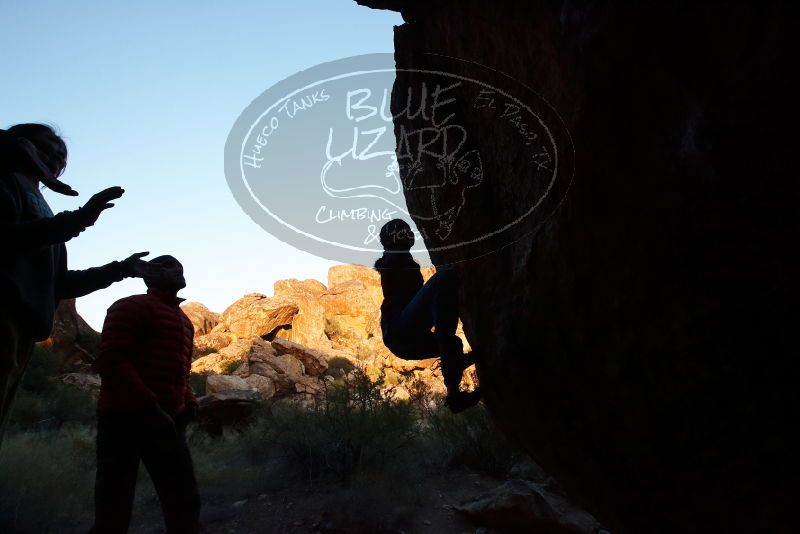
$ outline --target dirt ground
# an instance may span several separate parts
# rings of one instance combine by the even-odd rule
[[[203,534],[290,533],[337,533],[368,532],[372,530],[340,523],[330,517],[330,499],[343,490],[337,483],[317,483],[299,485],[266,493],[235,501],[224,496],[204,497],[201,516]],[[483,528],[468,521],[454,510],[455,506],[498,485],[503,482],[487,476],[463,469],[429,477],[424,487],[417,488],[426,498],[406,511],[399,522],[402,526],[394,526],[384,531],[402,533],[470,533],[495,534],[497,530]],[[157,501],[137,505],[130,529],[131,534],[155,534],[165,532]]]

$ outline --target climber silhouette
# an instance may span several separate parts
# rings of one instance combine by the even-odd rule
[[[148,288],[146,294],[129,296],[114,303],[109,309],[104,323],[96,366],[102,379],[98,403],[97,462],[95,493],[95,522],[92,532],[99,534],[128,532],[140,460],[144,463],[158,494],[168,534],[198,532],[200,504],[191,456],[185,437],[186,426],[195,415],[198,403],[187,380],[190,372],[194,329],[191,322],[178,305],[183,301],[176,293],[186,285],[181,264],[173,256],[160,256],[148,262],[163,268],[160,274],[143,278]]]
[[[440,357],[442,371],[447,393],[446,404],[453,413],[458,413],[476,404],[480,399],[480,390],[465,392],[460,389],[464,370],[475,361],[472,354],[464,355],[462,341],[456,334],[458,319],[458,279],[455,271],[447,268],[440,269],[424,285],[420,267],[409,252],[414,242],[414,235],[409,225],[401,219],[395,219],[385,223],[380,232],[380,240],[385,252],[374,264],[380,275],[384,298],[381,308],[381,325],[384,343],[389,350],[399,358],[411,360]]]
[[[147,252],[134,254],[125,260],[81,271],[68,270],[66,249],[64,243],[94,224],[102,212],[113,205],[112,201],[122,196],[123,188],[112,187],[92,196],[84,206],[76,210],[53,214],[39,189],[40,183],[61,194],[76,196],[77,192],[57,178],[66,170],[67,146],[50,126],[39,124],[18,124],[0,132],[0,228],[4,241],[0,265],[0,445],[16,392],[32,354],[34,343],[47,338],[52,328],[55,309],[60,299],[74,298],[92,293],[126,277],[140,277],[155,268],[140,260]]]

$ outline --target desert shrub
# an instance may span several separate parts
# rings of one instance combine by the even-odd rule
[[[374,361],[376,355],[375,352],[374,347],[367,343],[361,342],[356,347],[355,355],[358,360],[366,363]]]
[[[423,380],[414,380],[409,385],[410,402],[414,407],[426,444],[429,449],[428,458],[435,459],[444,467],[462,465],[498,477],[503,477],[523,455],[494,425],[486,408],[482,403],[457,415],[452,414],[443,404],[444,398],[432,392]]]
[[[396,452],[410,444],[415,434],[415,424],[412,410],[407,402],[395,400],[392,391],[383,388],[382,379],[372,380],[363,369],[355,368],[343,381],[328,385],[324,399],[315,407],[311,409],[289,404],[273,406],[275,438],[301,462],[310,477],[326,472],[333,472],[345,487],[349,487],[353,475],[363,470],[382,471],[396,456]]]
[[[275,471],[276,465],[272,460],[274,453],[270,443],[265,437],[268,436],[266,420],[236,431],[225,431],[221,436],[212,437],[199,430],[191,430],[187,436],[192,453],[196,477],[204,496],[211,497],[223,496],[227,499],[239,499],[274,490],[279,483],[286,480],[282,477],[277,477]]]
[[[188,381],[196,397],[199,397],[205,395],[206,381],[207,375],[202,373],[190,373]]]
[[[192,355],[192,362],[202,357],[204,357],[217,352],[214,348],[210,347],[206,347],[199,349],[195,348]]]
[[[496,477],[504,477],[515,463],[520,459],[521,454],[493,424],[487,411],[482,403],[455,416],[445,407],[438,405],[427,410],[423,422],[426,426],[426,436],[444,465],[463,465]]]
[[[419,469],[409,468],[414,463],[412,459],[407,459],[405,463],[397,462],[390,464],[382,474],[367,473],[355,479],[351,487],[331,494],[324,500],[321,527],[326,532],[345,532],[357,534],[361,533],[365,534],[385,532],[401,532],[409,530],[417,507],[430,499],[430,490],[426,488],[424,474]]]
[[[28,532],[35,533],[55,531],[87,529],[91,521],[95,458],[94,432],[89,427],[68,425],[58,430],[32,431],[9,433],[4,440],[0,454],[0,532]]]
[[[335,317],[330,318],[325,320],[324,332],[329,339],[340,337],[345,335],[345,330],[338,319]]]
[[[353,371],[355,367],[351,361],[346,358],[336,356],[328,360],[328,368],[324,374],[336,378],[341,378],[345,377]]]
[[[58,358],[49,347],[36,346],[30,362],[17,393],[15,402],[9,417],[9,424],[12,428],[23,429],[50,427],[59,427],[66,423],[82,423],[89,424],[94,421],[96,404],[89,394],[75,387],[60,382],[57,378],[60,363]]]
[[[234,373],[242,364],[242,360],[229,360],[231,361],[224,362],[221,366],[221,374],[229,375]]]

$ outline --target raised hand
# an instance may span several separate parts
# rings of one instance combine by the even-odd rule
[[[106,189],[92,196],[86,204],[79,210],[84,216],[84,222],[86,226],[90,226],[94,224],[104,210],[114,206],[111,201],[119,198],[123,195],[124,191],[121,187],[115,186]]]
[[[164,273],[163,265],[153,264],[143,260],[141,258],[149,254],[149,252],[140,252],[131,255],[122,262],[126,267],[126,276],[142,278],[152,278],[157,277]]]

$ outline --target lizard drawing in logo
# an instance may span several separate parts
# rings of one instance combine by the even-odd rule
[[[467,191],[483,183],[484,177],[482,160],[478,150],[467,150],[467,129],[462,125],[452,123],[441,126],[427,126],[413,130],[406,130],[401,127],[398,133],[397,155],[404,191],[415,199],[411,215],[429,247],[434,234],[440,244],[449,237],[459,216],[467,203]]]
[[[467,190],[478,186],[484,181],[483,169],[480,153],[476,150],[462,151],[466,134],[461,127],[456,127],[460,138],[455,150],[447,152],[447,134],[442,135],[440,140],[442,151],[432,152],[431,143],[420,144],[415,156],[405,150],[399,157],[392,151],[377,152],[365,160],[357,161],[362,168],[359,172],[345,171],[344,157],[328,158],[320,173],[320,181],[323,191],[331,197],[339,199],[368,198],[378,199],[409,216],[420,226],[433,226],[432,230],[442,242],[452,233],[454,224],[467,202]],[[402,192],[426,192],[429,199],[424,212],[409,213]],[[370,176],[369,184],[363,182],[363,176]],[[390,158],[388,165],[384,157]],[[354,179],[363,183],[353,183]],[[353,159],[347,158],[351,165]],[[445,129],[439,129],[438,135]]]

